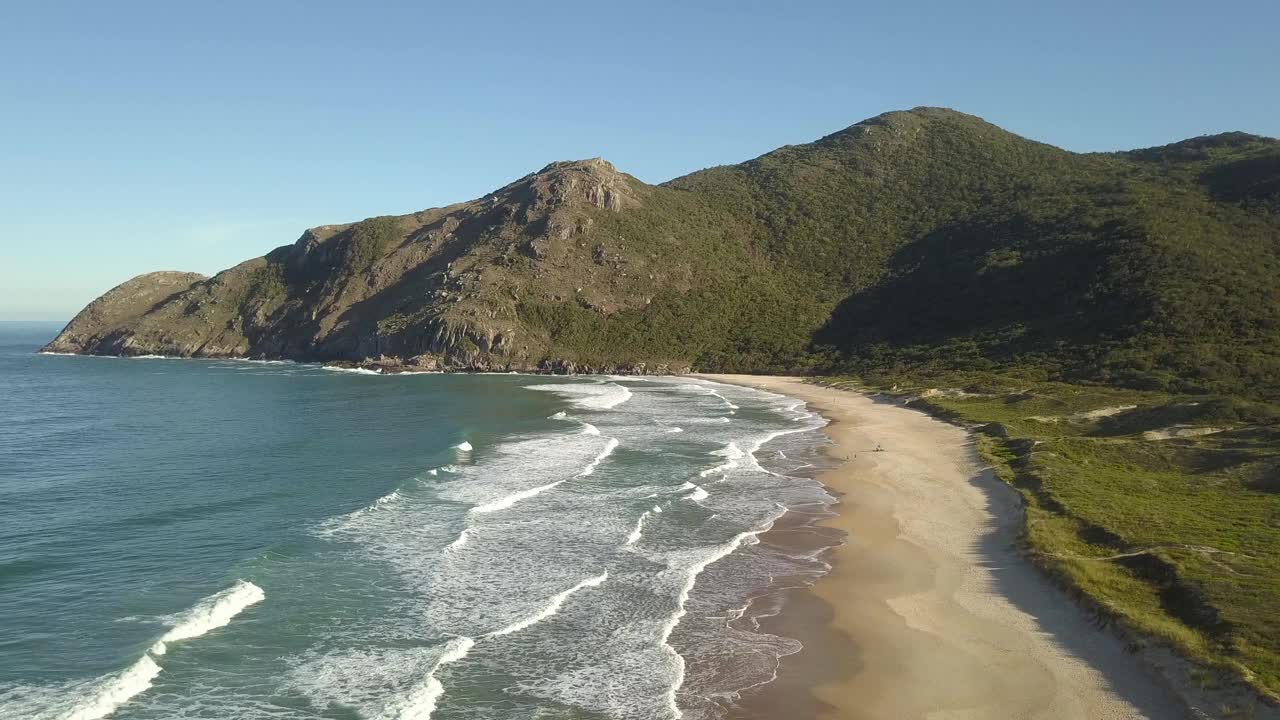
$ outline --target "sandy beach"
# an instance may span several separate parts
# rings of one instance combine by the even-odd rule
[[[785,660],[774,686],[744,701],[743,717],[789,720],[811,717],[851,720],[1130,719],[1170,720],[1189,716],[1183,706],[1114,636],[1091,625],[1085,615],[1020,555],[1017,544],[1022,512],[1018,495],[981,467],[969,433],[917,411],[857,393],[813,385],[796,378],[706,375],[708,379],[771,390],[801,399],[829,419],[830,452],[844,463],[818,477],[842,499],[828,525],[847,532],[847,542],[831,551],[832,571],[809,590],[793,592],[784,611],[768,629],[802,639],[806,650]]]

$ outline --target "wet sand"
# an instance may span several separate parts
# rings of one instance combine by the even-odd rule
[[[1093,628],[1083,613],[1023,558],[1016,545],[1023,515],[1017,494],[981,468],[969,433],[922,413],[861,394],[808,384],[796,378],[706,375],[707,379],[761,388],[802,399],[829,420],[830,452],[844,463],[818,476],[841,499],[835,516],[822,524],[847,532],[846,542],[828,553],[833,569],[809,590],[790,590],[784,612],[766,622],[763,629],[801,639],[806,649],[783,660],[777,681],[743,697],[737,718],[787,720],[839,718],[843,720],[1128,719],[1174,720],[1188,716],[1184,706],[1111,634]]]

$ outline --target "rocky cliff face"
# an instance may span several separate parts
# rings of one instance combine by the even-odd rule
[[[192,288],[195,284],[208,280],[205,276],[194,273],[162,271],[140,275],[110,290],[84,308],[66,328],[44,350],[56,352],[97,352],[103,354],[146,354],[147,348],[133,348],[131,327],[153,310]]]
[[[728,371],[802,371],[816,366],[913,363],[949,367],[1034,366],[1041,372],[1167,388],[1260,388],[1280,394],[1280,299],[1274,279],[1280,270],[1280,142],[1236,132],[1130,153],[1076,154],[1019,137],[974,117],[935,107],[879,115],[806,145],[786,146],[740,165],[711,168],[656,186],[646,185],[601,159],[553,163],[477,200],[401,216],[311,228],[293,243],[208,278],[178,273],[149,274],[122,285],[87,307],[48,348],[64,352],[262,357],[469,369],[665,371],[691,366]]]
[[[80,313],[45,350],[95,354],[286,358],[367,363],[389,368],[412,367],[544,371],[669,372],[688,368],[676,358],[655,357],[589,365],[556,355],[548,335],[521,322],[519,308],[522,298],[555,303],[591,298],[603,313],[643,305],[642,290],[619,281],[626,274],[594,269],[620,266],[622,258],[593,229],[600,214],[639,209],[652,189],[598,158],[551,164],[478,200],[404,216],[371,218],[354,224],[311,228],[294,243],[208,278],[191,273],[159,272],[139,276],[111,290]]]

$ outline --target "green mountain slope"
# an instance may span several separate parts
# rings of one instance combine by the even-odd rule
[[[1278,141],[1234,132],[1135,152],[1079,155],[1021,138],[971,116],[940,108],[880,115],[807,145],[788,146],[740,165],[708,169],[656,186],[646,185],[599,160],[554,164],[478,200],[414,214],[311,229],[295,243],[204,280],[141,311],[81,314],[48,349],[67,352],[282,357],[324,360],[388,357],[459,368],[628,370],[630,366],[756,371],[881,367],[1021,368],[1048,378],[1084,378],[1162,390],[1280,392],[1280,154]]]

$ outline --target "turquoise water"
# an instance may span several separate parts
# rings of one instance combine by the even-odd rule
[[[822,421],[790,398],[685,378],[557,378],[509,375],[375,376],[286,363],[75,357],[32,354],[59,329],[51,324],[0,324],[0,717],[77,720],[179,718],[717,718],[732,714],[737,701],[772,678],[779,658],[801,649],[795,641],[759,632],[758,618],[778,612],[779,588],[809,581],[824,571],[821,535],[805,532],[832,500],[812,478]]]

